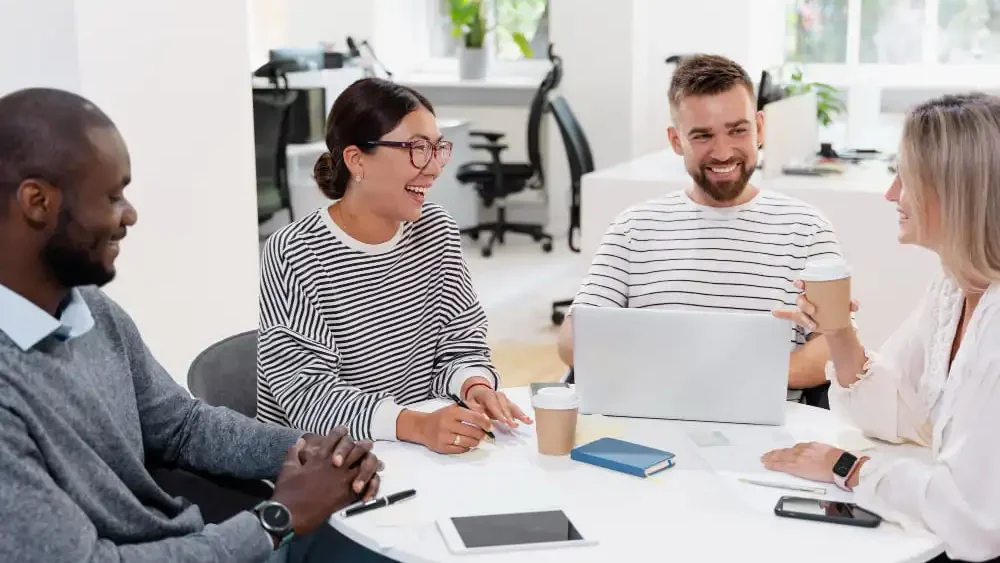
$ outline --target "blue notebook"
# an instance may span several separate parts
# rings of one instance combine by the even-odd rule
[[[669,452],[609,437],[605,437],[589,443],[578,446],[571,451],[571,459],[644,478],[674,466],[675,454]]]

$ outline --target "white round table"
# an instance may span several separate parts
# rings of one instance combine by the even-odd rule
[[[778,427],[581,416],[579,440],[611,435],[676,453],[676,467],[644,479],[559,457],[538,455],[533,427],[523,427],[516,436],[497,432],[498,442],[459,456],[443,456],[411,443],[379,442],[374,450],[385,463],[381,495],[413,487],[418,495],[406,501],[349,518],[333,517],[330,524],[351,539],[390,558],[407,563],[460,561],[521,563],[556,558],[577,562],[642,561],[800,561],[841,563],[845,561],[926,562],[944,549],[932,535],[905,532],[896,525],[884,522],[875,529],[780,518],[772,510],[782,495],[813,496],[805,493],[763,487],[739,482],[737,476],[793,482],[794,478],[766,471],[760,466],[759,456],[768,449],[797,441],[821,441],[850,447],[847,442],[856,443],[861,435],[825,410],[788,402],[785,425]],[[548,508],[563,508],[585,534],[599,541],[595,546],[455,556],[449,552],[434,521],[453,516],[527,511]],[[508,396],[530,413],[529,388],[506,389]],[[850,495],[831,486],[823,499],[850,500]],[[429,411],[446,404],[432,400],[417,408]]]

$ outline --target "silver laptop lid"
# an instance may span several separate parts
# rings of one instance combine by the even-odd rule
[[[573,310],[574,350],[574,377],[581,400],[581,412],[637,417],[766,424],[783,423],[790,355],[793,348],[794,326],[765,313],[753,313],[588,307],[577,307]]]

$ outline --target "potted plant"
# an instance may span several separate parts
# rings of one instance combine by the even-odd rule
[[[789,96],[815,92],[817,100],[817,120],[821,126],[829,126],[837,114],[845,111],[846,107],[840,91],[834,86],[819,82],[805,82],[801,68],[795,67],[786,82],[785,94]]]
[[[499,26],[490,27],[487,23],[482,0],[449,0],[449,14],[452,26],[452,36],[463,38],[459,52],[459,74],[461,79],[483,79],[486,75],[488,59],[485,43],[486,37],[489,32],[499,29]],[[519,32],[511,32],[511,38],[518,46],[524,56],[530,58],[532,54],[532,50],[525,36]]]

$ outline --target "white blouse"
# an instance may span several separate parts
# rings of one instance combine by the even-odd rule
[[[980,301],[969,322],[959,350],[949,371],[949,360],[953,341],[963,310],[963,293],[953,281],[943,275],[936,279],[909,319],[898,329],[877,354],[870,354],[867,375],[847,388],[840,387],[829,363],[826,374],[833,382],[830,389],[831,409],[845,416],[870,436],[895,443],[910,442],[930,448],[928,459],[876,455],[863,466],[854,501],[907,528],[923,528],[933,533],[945,544],[947,556],[956,559],[979,561],[1000,556],[1000,284],[993,284]]]

